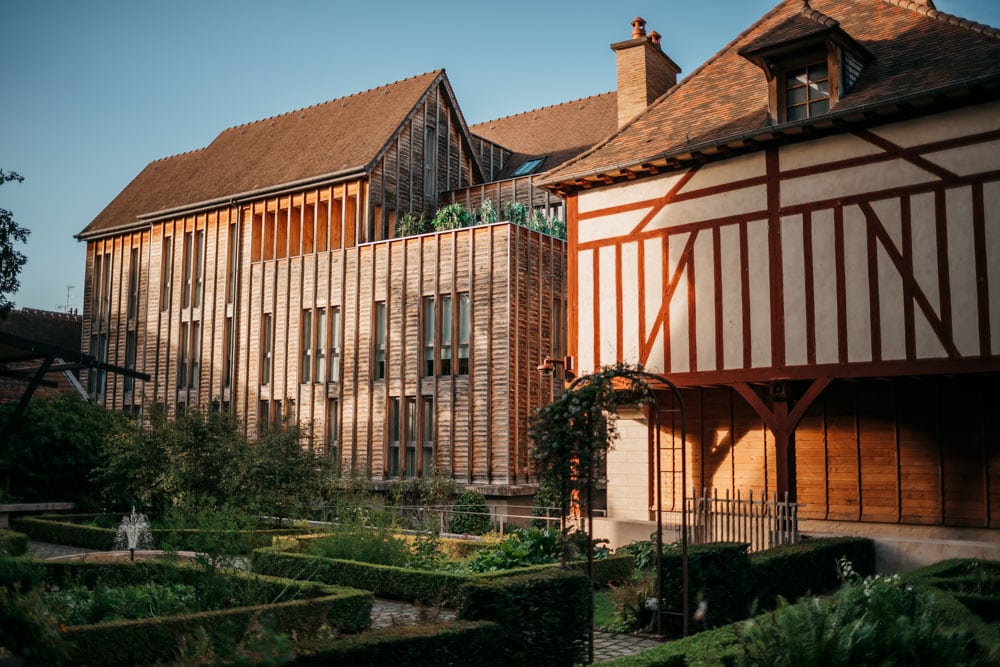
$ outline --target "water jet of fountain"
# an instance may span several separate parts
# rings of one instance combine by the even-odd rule
[[[143,548],[147,549],[152,547],[152,536],[147,519],[144,514],[136,512],[134,505],[129,516],[123,516],[115,537],[115,549],[120,550],[127,548],[130,552],[131,559],[133,562],[136,548]]]

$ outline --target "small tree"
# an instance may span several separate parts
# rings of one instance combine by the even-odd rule
[[[4,316],[13,308],[14,304],[7,296],[17,291],[20,285],[19,276],[21,270],[27,260],[26,256],[15,248],[15,243],[26,243],[30,231],[22,227],[15,222],[11,211],[0,207],[0,315]],[[23,177],[12,171],[4,171],[0,168],[0,185],[7,182],[23,182]]]
[[[449,527],[450,532],[455,533],[473,535],[484,535],[492,529],[488,506],[484,496],[480,493],[469,489],[460,495],[452,507],[452,512]]]

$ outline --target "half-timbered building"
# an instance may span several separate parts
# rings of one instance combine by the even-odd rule
[[[522,226],[502,222],[401,236],[396,225],[404,214],[433,216],[440,203],[461,202],[476,210],[488,198],[498,210],[511,201],[550,215],[560,212],[561,199],[531,183],[536,174],[605,137],[615,126],[613,92],[485,124],[477,134],[466,123],[443,69],[222,132],[207,147],[152,162],[78,235],[88,245],[83,320],[83,349],[99,359],[150,374],[149,383],[92,372],[84,379],[93,398],[110,408],[137,412],[157,401],[173,412],[191,406],[232,410],[252,431],[287,417],[304,425],[310,445],[329,454],[347,471],[376,480],[443,474],[495,496],[531,494],[526,431],[528,415],[547,397],[535,368],[541,355],[565,353],[565,241]],[[536,121],[571,129],[535,143],[527,127]],[[518,128],[504,137],[498,128]]]
[[[688,488],[784,495],[797,501],[804,531],[874,534],[891,568],[959,552],[1000,556],[1000,181],[1000,31],[937,11],[930,0],[785,0],[656,101],[625,114],[619,90],[620,128],[606,140],[543,176],[542,183],[564,198],[568,214],[569,353],[583,374],[618,361],[639,364],[683,387],[688,435],[685,450],[678,441],[678,412],[663,411],[661,465],[656,469],[649,415],[622,423],[623,438],[608,457],[607,512],[612,519],[646,521],[657,508],[679,511],[681,456],[685,454]],[[611,48],[644,45],[647,61],[670,65],[640,19],[632,38]]]

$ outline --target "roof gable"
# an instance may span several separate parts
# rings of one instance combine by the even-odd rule
[[[470,127],[472,133],[512,151],[513,155],[499,175],[498,180],[512,177],[517,168],[527,159],[541,157],[546,159],[539,169],[549,169],[579,154],[611,134],[617,126],[617,95],[614,91],[602,94],[545,107],[477,124]]]
[[[830,112],[836,116],[898,102],[909,96],[985,81],[1000,81],[1000,42],[997,31],[903,0],[812,0],[811,6],[830,20],[801,23],[803,0],[785,0],[725,47],[608,140],[544,175],[539,182],[551,186],[572,187],[578,179],[616,172],[619,168],[688,155],[692,152],[757,137],[774,129],[768,113],[768,85],[762,71],[739,53],[744,48],[768,43],[775,33],[786,39],[792,30],[834,29],[833,22],[873,56],[851,89]]]
[[[207,147],[152,162],[78,235],[83,238],[133,225],[143,216],[246,195],[314,179],[368,170],[429,90],[447,79],[443,69],[326,102],[224,130]]]

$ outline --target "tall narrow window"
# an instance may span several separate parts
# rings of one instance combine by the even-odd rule
[[[458,333],[457,348],[458,374],[465,375],[469,374],[470,356],[471,305],[470,293],[466,292],[458,293]]]
[[[100,321],[102,314],[102,297],[101,292],[103,285],[103,275],[104,271],[103,264],[103,254],[96,254],[94,258],[93,283],[93,308],[95,321]]]
[[[319,383],[327,382],[326,356],[329,343],[328,338],[328,330],[327,313],[325,308],[318,308],[316,314],[315,366],[314,382]]]
[[[111,253],[107,253],[104,257],[104,271],[101,292],[101,318],[110,318],[111,302],[112,257]]]
[[[261,338],[261,359],[260,382],[263,386],[270,384],[273,352],[273,318],[272,314],[268,313],[263,315]]]
[[[404,472],[406,476],[411,477],[415,476],[417,471],[416,457],[417,437],[417,420],[416,397],[406,397],[405,424],[406,424],[405,435],[405,444],[406,450]]]
[[[99,333],[91,336],[90,345],[90,355],[94,357],[96,361],[103,363],[107,362],[107,345],[108,339],[106,333]],[[105,390],[106,370],[95,368],[91,368],[88,373],[88,392],[93,395],[98,396],[102,396]]]
[[[137,331],[129,331],[126,333],[125,348],[125,368],[131,370],[135,370],[136,366],[137,348]],[[132,393],[134,390],[135,378],[126,374],[123,381],[124,389],[125,394]]]
[[[237,264],[238,260],[237,247],[238,242],[237,233],[237,225],[232,222],[229,226],[227,253],[227,303],[234,303],[235,301],[238,265]]]
[[[261,433],[265,432],[268,428],[270,424],[270,405],[268,400],[260,400],[258,410],[258,432]]]
[[[434,473],[434,454],[433,449],[435,422],[434,402],[432,396],[424,396],[421,400],[421,425],[422,455],[421,468],[420,473],[422,477],[431,477]]]
[[[172,276],[173,272],[172,249],[172,238],[168,236],[163,238],[162,252],[160,302],[160,308],[165,311],[169,308],[172,295]]]
[[[341,327],[340,306],[331,306],[330,331],[330,373],[329,380],[333,382],[339,382],[341,373],[341,358],[342,354],[341,347]]]
[[[383,379],[386,375],[386,304],[383,300],[375,303],[374,318],[374,379]]]
[[[200,349],[201,339],[200,322],[195,321],[191,323],[191,335],[189,372],[188,387],[192,389],[198,388],[200,376]]]
[[[435,367],[435,298],[432,296],[424,296],[422,302],[422,322],[423,332],[422,337],[423,343],[422,347],[423,373],[426,376],[433,376]]]
[[[192,232],[188,232],[184,234],[182,253],[182,307],[185,308],[189,307],[191,303],[194,242],[194,236]]]
[[[235,351],[234,328],[233,317],[226,318],[224,336],[224,352],[223,385],[226,388],[231,387],[234,370],[234,355]]]
[[[401,406],[399,397],[391,397],[389,400],[388,441],[389,439],[389,475],[394,477],[399,475],[400,457],[399,452],[401,436]]]
[[[129,271],[129,287],[127,309],[127,319],[133,320],[138,316],[139,300],[140,270],[139,263],[139,248],[134,248],[131,250]]]
[[[190,347],[189,329],[190,325],[187,321],[180,324],[180,333],[178,363],[177,374],[177,385],[179,389],[188,388],[188,374],[190,358]]]
[[[427,126],[425,130],[424,153],[424,191],[425,197],[429,198],[433,201],[436,201],[436,172],[437,152],[436,131],[434,127]]]
[[[301,331],[300,342],[301,359],[300,364],[300,379],[302,383],[307,383],[311,381],[312,375],[313,352],[312,341],[312,311],[303,309],[301,317],[300,326]]]
[[[195,234],[195,246],[194,250],[195,254],[195,266],[193,302],[193,307],[200,307],[204,283],[205,261],[205,230],[198,230]]]
[[[332,461],[339,462],[340,448],[340,423],[339,402],[337,398],[328,399],[327,422],[327,452]]]
[[[439,373],[442,375],[452,375],[452,326],[453,322],[452,311],[452,297],[450,294],[440,295],[440,362]]]

